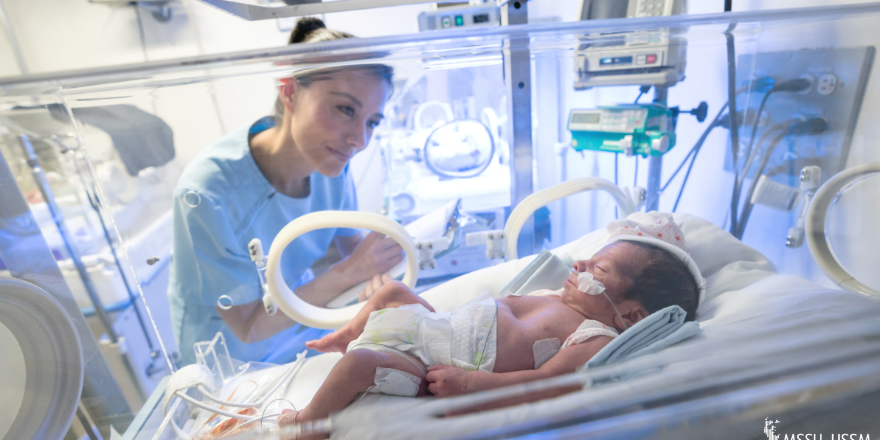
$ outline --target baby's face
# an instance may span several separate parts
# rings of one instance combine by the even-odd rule
[[[579,272],[590,272],[594,278],[605,286],[605,293],[618,305],[623,299],[623,294],[630,288],[636,267],[643,258],[641,249],[625,242],[615,242],[603,248],[590,259],[574,262],[574,271]],[[616,315],[613,308],[604,295],[592,295],[579,291],[577,287],[577,273],[573,272],[570,277],[566,280],[561,297],[562,302],[578,311],[586,317],[604,322]]]

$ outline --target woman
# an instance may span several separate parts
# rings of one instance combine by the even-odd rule
[[[324,210],[357,210],[356,196],[348,165],[352,156],[364,149],[383,117],[382,110],[391,92],[391,68],[383,64],[307,70],[283,79],[274,117],[267,117],[234,131],[198,155],[186,168],[174,193],[174,244],[169,293],[174,329],[183,365],[195,362],[193,343],[211,340],[218,331],[223,331],[231,357],[244,361],[289,362],[304,348],[304,342],[322,337],[328,331],[309,328],[291,320],[284,313],[266,314],[256,268],[246,247],[253,238],[259,238],[266,249],[280,230],[292,220],[307,213]],[[282,269],[285,279],[302,299],[320,307],[350,286],[385,272],[402,260],[402,249],[391,239],[373,232],[362,239],[357,230],[330,227],[298,237],[282,254]],[[352,37],[340,32],[327,30],[319,19],[301,19],[291,36],[291,43],[307,43]],[[315,278],[309,267],[329,251],[334,245],[343,259]],[[232,307],[217,307],[222,295]]]

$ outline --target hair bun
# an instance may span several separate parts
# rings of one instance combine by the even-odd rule
[[[291,34],[289,44],[299,43],[303,41],[313,32],[318,29],[327,29],[324,23],[321,19],[314,17],[304,17],[297,21],[296,25]]]

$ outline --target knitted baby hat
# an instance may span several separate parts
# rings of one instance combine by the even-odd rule
[[[698,306],[705,297],[705,282],[696,263],[690,255],[686,245],[685,236],[670,214],[653,211],[648,213],[638,212],[631,214],[626,218],[613,221],[608,224],[607,229],[610,235],[608,244],[619,241],[637,241],[653,245],[669,252],[685,264],[693,276],[699,287],[699,293]]]

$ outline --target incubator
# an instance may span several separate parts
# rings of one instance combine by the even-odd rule
[[[880,4],[683,16],[680,2],[669,1],[662,14],[642,14],[632,1],[633,16],[530,24],[509,1],[492,25],[432,30],[410,35],[342,40],[54,74],[0,79],[0,349],[3,353],[0,389],[9,400],[0,404],[0,438],[62,438],[73,420],[96,437],[125,439],[286,438],[309,431],[337,438],[508,438],[546,435],[561,438],[761,438],[770,421],[775,433],[880,436],[875,412],[880,399],[879,274],[877,212],[880,201],[875,127],[878,75],[874,60]],[[402,243],[406,260],[391,273],[444,313],[485,294],[497,298],[520,288],[550,288],[574,261],[588,259],[609,242],[608,224],[643,211],[670,212],[684,234],[706,291],[692,323],[671,311],[622,330],[619,341],[574,374],[450,398],[402,397],[368,391],[340,413],[310,424],[278,426],[280,413],[307,405],[341,354],[292,353],[290,363],[244,362],[229,355],[232,332],[185,347],[176,343],[167,292],[172,245],[172,195],[186,166],[222,136],[272,114],[280,79],[307,68],[383,63],[394,68],[394,90],[369,146],[350,161],[358,212],[318,212],[301,217],[270,240],[228,251],[254,271],[248,293],[270,313],[283,313],[315,328],[340,328],[358,312],[357,287],[321,308],[297,297],[297,281],[327,268],[319,261],[291,277],[279,263],[286,247],[300,236],[335,227],[379,231]],[[662,67],[636,71],[601,64],[607,53],[626,51],[635,63],[648,50],[663,50]],[[577,391],[528,403],[480,411],[476,407],[541,391],[575,387]],[[189,190],[181,202],[194,210],[210,196]],[[410,389],[391,372],[383,389]],[[599,284],[583,279],[584,288],[603,297]],[[197,362],[181,363],[183,351]],[[234,306],[226,297],[216,307]]]

